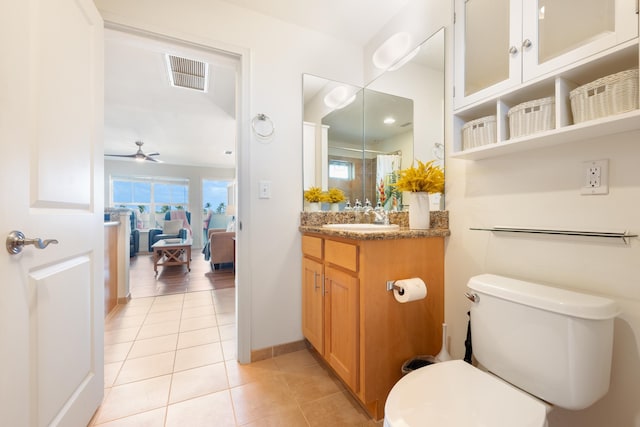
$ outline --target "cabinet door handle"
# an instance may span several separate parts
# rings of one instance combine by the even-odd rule
[[[530,39],[525,39],[522,44],[522,47],[525,48],[530,48],[532,45],[532,43]]]
[[[322,276],[322,294],[324,295],[328,293],[328,291],[326,287],[326,278],[323,273]]]
[[[318,272],[314,272],[314,290],[320,289],[319,288],[319,287],[317,283]]]
[[[509,54],[514,55],[518,53],[518,48],[515,46],[511,46],[509,49]]]

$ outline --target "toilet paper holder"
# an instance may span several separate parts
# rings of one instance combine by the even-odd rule
[[[404,295],[404,289],[401,287],[395,284],[396,281],[394,280],[388,280],[386,283],[386,290],[388,291],[397,290],[400,295]]]

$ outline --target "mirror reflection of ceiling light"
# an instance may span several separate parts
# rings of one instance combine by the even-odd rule
[[[355,94],[350,96],[349,89],[345,86],[337,86],[328,93],[324,98],[324,102],[326,106],[332,109],[339,109],[343,108],[351,103],[355,100],[356,96]]]
[[[405,32],[401,32],[395,34],[390,37],[377,48],[372,57],[373,64],[380,69],[387,69],[401,58],[407,54],[411,45],[411,37],[409,33]]]
[[[384,124],[389,125],[393,124],[397,121],[392,117],[386,117],[383,121]]]

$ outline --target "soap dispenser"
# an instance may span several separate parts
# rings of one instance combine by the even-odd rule
[[[360,223],[363,209],[360,201],[358,200],[360,199],[356,199],[355,204],[353,210],[355,214],[355,223]]]
[[[344,209],[344,211],[351,211],[353,208],[351,206],[349,198],[348,200],[347,198],[346,203]]]

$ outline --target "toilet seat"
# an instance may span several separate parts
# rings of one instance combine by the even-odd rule
[[[506,427],[542,427],[546,425],[547,406],[541,401],[489,374],[480,370],[461,360],[454,360],[427,366],[416,370],[403,377],[392,389],[385,404],[384,427],[426,427],[430,426],[447,427],[468,427],[479,426]]]

